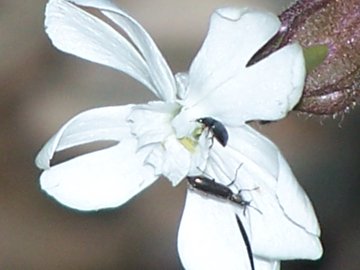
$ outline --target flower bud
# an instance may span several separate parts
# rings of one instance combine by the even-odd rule
[[[360,95],[360,0],[348,0],[344,1],[332,0],[299,0],[280,15],[282,25],[278,33],[260,50],[254,56],[247,65],[255,63],[272,52],[292,42],[299,42],[304,49],[304,56],[306,61],[307,75],[303,95],[295,110],[318,115],[336,115],[340,113],[347,112],[356,104],[356,100]]]

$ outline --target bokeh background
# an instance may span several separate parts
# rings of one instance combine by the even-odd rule
[[[36,269],[41,270],[181,269],[176,248],[177,231],[184,202],[185,183],[174,189],[166,180],[159,181],[125,205],[116,209],[91,213],[83,213],[67,209],[58,204],[40,190],[38,180],[40,172],[34,165],[34,157],[45,141],[66,121],[80,111],[98,106],[144,102],[153,98],[143,86],[119,72],[66,55],[52,47],[43,30],[43,22],[45,1],[36,0],[28,1],[1,0],[0,5],[0,269],[11,270]],[[306,190],[314,203],[322,228],[322,238],[325,250],[323,258],[315,262],[283,262],[283,269],[327,269],[360,269],[360,232],[359,193],[360,189],[359,136],[360,111],[356,109],[342,119],[309,118],[294,113],[285,120],[258,128],[269,136],[282,150],[302,185]],[[247,1],[211,1],[117,0],[119,4],[137,19],[151,34],[175,72],[186,70],[206,35],[209,15],[217,7],[231,4],[242,5]],[[253,0],[246,3],[278,12],[287,6],[289,0]]]

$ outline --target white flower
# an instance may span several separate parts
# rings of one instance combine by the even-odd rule
[[[46,9],[46,31],[55,46],[59,49],[94,62],[106,65],[124,72],[141,82],[151,90],[160,100],[141,105],[133,105],[98,108],[80,113],[63,126],[49,141],[38,154],[36,161],[37,166],[44,170],[40,179],[42,189],[66,206],[81,210],[93,210],[120,206],[164,174],[175,186],[188,175],[204,174],[213,177],[219,183],[228,184],[235,179],[231,187],[234,191],[244,189],[242,194],[252,203],[245,210],[238,206],[189,189],[178,237],[179,252],[185,269],[250,269],[249,257],[236,221],[235,214],[242,220],[252,247],[256,269],[279,269],[281,260],[300,258],[305,259],[316,259],[323,253],[319,239],[320,230],[310,201],[299,185],[278,149],[269,141],[246,124],[250,120],[276,120],[284,117],[298,101],[301,96],[305,73],[301,48],[297,44],[289,45],[254,65],[245,67],[251,56],[277,32],[279,25],[277,17],[271,14],[250,9],[223,8],[212,14],[209,32],[201,49],[191,65],[189,72],[173,76],[166,62],[148,33],[131,17],[107,0],[50,0]],[[110,140],[118,142],[114,146],[80,156],[54,166],[49,166],[55,152],[79,145],[102,140]],[[229,140],[226,147],[221,146],[196,120],[203,117],[212,117],[224,124],[229,134]],[[131,41],[127,40],[114,26],[120,27]],[[103,17],[97,17],[89,11],[96,9]]]

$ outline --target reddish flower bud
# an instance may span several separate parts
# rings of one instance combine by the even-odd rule
[[[303,46],[307,70],[307,76],[303,96],[295,109],[303,112],[321,115],[336,115],[347,111],[355,105],[357,99],[360,95],[360,0],[299,0],[280,15],[282,26],[278,34],[267,43],[250,61],[248,65],[253,64],[272,52],[290,43],[297,41]]]

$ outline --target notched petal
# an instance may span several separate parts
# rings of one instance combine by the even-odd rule
[[[71,119],[47,142],[38,154],[35,161],[37,166],[42,169],[48,169],[50,166],[50,161],[56,152],[76,146],[97,141],[120,141],[122,138],[130,136],[130,129],[126,120],[131,110],[132,105],[128,105],[126,106],[117,106],[92,109],[81,113]]]
[[[280,24],[278,18],[272,14],[249,9],[238,9],[226,8],[218,10],[212,15],[208,34],[200,50],[191,65],[189,73],[189,90],[186,105],[190,107],[205,98],[211,93],[219,88],[232,77],[241,73],[245,69],[245,65],[252,55],[276,33]],[[240,89],[243,85],[237,85]]]
[[[69,1],[61,0],[52,0],[46,5],[45,20],[45,24],[46,32],[50,38],[54,46],[63,51],[91,61],[117,69],[126,73],[142,83],[150,89],[154,91],[154,87],[148,77],[148,69],[144,60],[132,45],[118,32],[109,25],[89,12],[82,9]]]
[[[44,171],[40,178],[41,188],[63,205],[79,210],[86,211],[97,210],[105,208],[110,208],[119,206],[126,202],[145,188],[154,182],[159,176],[155,174],[152,166],[143,164],[148,152],[143,149],[142,151],[137,151],[135,139],[130,138],[113,147],[83,155],[54,166]]]
[[[115,68],[126,73],[142,83],[146,86],[158,97],[167,101],[174,101],[176,94],[175,81],[168,65],[154,42],[150,36],[137,21],[120,9],[110,1],[92,0],[93,1],[75,0],[50,0],[46,7],[45,20],[46,31],[55,46],[63,51],[91,61]],[[131,42],[126,39],[122,33],[117,30],[114,24],[122,29],[126,34],[130,38]],[[85,8],[92,8],[103,16],[96,16]],[[110,24],[109,20],[113,20]]]
[[[304,60],[301,47],[295,44],[286,47],[254,65],[246,67],[247,63],[252,55],[274,35],[278,29],[279,23],[278,19],[272,15],[248,9],[233,10],[224,9],[213,15],[208,36],[191,66],[189,74],[189,95],[184,102],[185,110],[189,115],[204,116],[220,119],[223,124],[233,126],[238,126],[249,120],[277,120],[283,117],[297,104],[302,93],[305,75]]]

